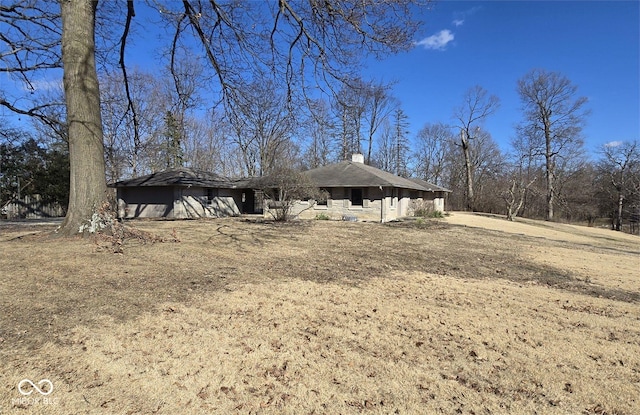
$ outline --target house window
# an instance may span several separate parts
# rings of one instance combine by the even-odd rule
[[[352,207],[353,206],[362,206],[363,202],[363,189],[361,188],[352,188],[351,191],[351,196],[350,198]]]

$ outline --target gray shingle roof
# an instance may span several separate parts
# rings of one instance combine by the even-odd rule
[[[210,172],[188,168],[178,168],[154,173],[147,175],[127,180],[116,182],[110,186],[115,187],[162,186],[170,186],[187,187],[192,186],[218,188],[241,188],[247,186],[247,180],[231,179]]]
[[[317,187],[391,187],[432,192],[437,191],[451,192],[450,190],[437,186],[420,179],[406,179],[365,164],[351,161],[345,161],[338,163],[324,166],[304,172]],[[258,185],[256,179],[247,178],[243,179],[232,179],[210,172],[188,168],[178,168],[155,173],[114,183],[109,186],[114,187],[135,187],[142,186],[149,187],[153,186],[160,187],[171,186],[186,187],[195,186],[209,188],[252,188]]]
[[[447,191],[447,190],[421,180],[419,182],[412,180],[400,177],[390,173],[362,163],[350,161],[343,161],[339,163],[323,166],[304,172],[318,187],[393,187],[413,190],[432,191]]]
[[[451,190],[436,185],[419,178],[410,178],[408,179],[420,185],[428,191],[432,191],[434,192],[438,191],[447,192],[451,192]]]

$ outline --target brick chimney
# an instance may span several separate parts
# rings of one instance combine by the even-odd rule
[[[360,163],[364,164],[364,155],[359,153],[356,153],[352,154],[352,162],[356,163]]]

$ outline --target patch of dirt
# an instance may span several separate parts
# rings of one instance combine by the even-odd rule
[[[237,218],[212,220],[131,222],[139,229],[173,242],[147,243],[138,239],[125,240],[122,254],[114,254],[87,240],[19,237],[25,229],[2,229],[0,248],[0,414],[9,413],[364,413],[590,413],[599,408],[608,413],[638,413],[640,380],[640,299],[636,268],[607,266],[638,261],[640,250],[636,240],[612,234],[589,236],[591,231],[544,223],[511,223],[494,218],[455,213],[446,220],[397,222],[388,224],[308,221],[281,224]],[[24,379],[50,379],[55,387],[53,404],[21,400],[16,385]]]

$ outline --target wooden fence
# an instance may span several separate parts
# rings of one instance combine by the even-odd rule
[[[56,203],[44,203],[41,199],[40,195],[31,195],[18,199],[14,199],[5,204],[1,210],[1,217],[11,220],[16,219],[37,219],[55,217],[61,217],[65,215],[65,211],[63,207]]]

